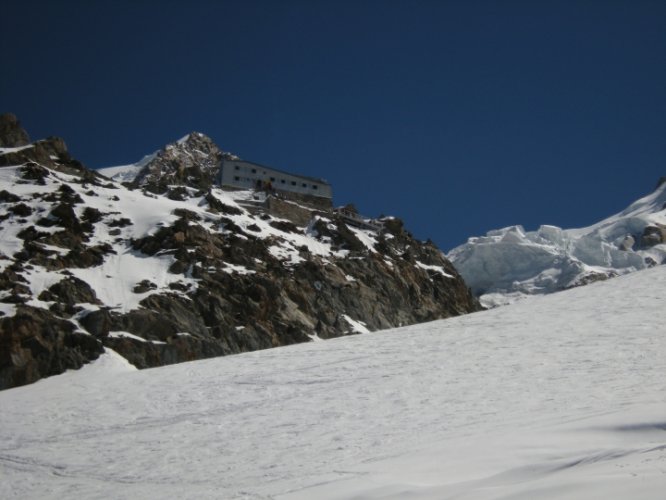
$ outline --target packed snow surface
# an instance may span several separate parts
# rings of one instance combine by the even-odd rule
[[[469,238],[468,242],[450,251],[447,256],[452,262],[475,293],[481,296],[482,303],[489,306],[510,302],[525,295],[549,293],[585,283],[594,279],[617,276],[666,262],[666,244],[646,245],[640,241],[646,226],[666,228],[666,182],[653,192],[630,205],[627,209],[589,227],[577,229],[562,229],[556,226],[542,225],[537,231],[527,231],[520,225],[489,231],[486,236]]]
[[[548,296],[531,297],[507,307],[421,325],[141,371],[137,371],[111,351],[82,369],[0,393],[0,498],[197,499],[591,499],[663,499],[666,488],[666,313],[663,298],[666,287],[666,267],[660,267]]]

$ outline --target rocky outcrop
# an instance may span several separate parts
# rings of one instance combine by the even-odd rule
[[[80,176],[82,182],[99,183],[102,178],[98,174],[85,168],[83,164],[70,156],[64,141],[58,137],[50,137],[19,148],[12,148],[6,151],[0,151],[0,166],[24,165],[24,171],[27,179],[42,181],[45,176],[50,175],[43,168],[47,167],[62,172]]]
[[[26,131],[21,126],[16,116],[10,113],[0,114],[0,148],[12,148],[24,146],[30,144],[30,139]]]
[[[0,248],[0,340],[4,358],[0,359],[0,389],[19,385],[78,366],[96,357],[104,347],[114,349],[137,367],[142,368],[335,337],[432,320],[479,310],[480,306],[452,265],[432,243],[416,241],[398,218],[366,219],[350,208],[333,211],[270,197],[263,193],[222,191],[212,184],[221,152],[207,137],[194,133],[156,156],[133,186],[126,187],[85,170],[71,168],[64,144],[52,140],[51,162],[35,162],[35,144],[20,151],[14,165],[0,170],[0,218],[11,236]],[[21,183],[21,194],[13,194],[8,187]]]
[[[146,331],[167,330],[152,323],[167,319],[180,330],[199,335],[211,330],[222,337],[240,328],[249,345],[265,347],[307,340],[307,335],[292,333],[297,331],[314,333],[323,338],[335,337],[352,331],[341,313],[360,320],[373,330],[456,315],[475,310],[477,306],[455,270],[434,245],[417,243],[397,219],[385,219],[375,250],[368,249],[340,220],[327,223],[320,219],[314,228],[327,228],[319,234],[323,238],[335,238],[334,250],[350,252],[344,258],[332,259],[313,255],[303,248],[303,262],[287,267],[271,255],[269,245],[234,226],[227,235],[214,235],[190,224],[191,216],[185,215],[172,226],[162,229],[155,234],[134,242],[134,249],[149,253],[171,249],[176,260],[171,271],[190,270],[199,283],[198,290],[190,295],[193,300],[184,308],[180,296],[161,296],[159,301],[152,297],[143,304],[160,314],[128,326],[119,320],[118,327],[142,336]],[[256,270],[252,275],[234,275],[226,272],[220,262]]]
[[[178,199],[186,196],[187,190],[174,191],[170,186],[183,186],[205,192],[215,183],[222,159],[235,157],[228,153],[223,152],[208,136],[198,132],[192,132],[178,141],[169,145],[157,152],[153,158],[145,164],[130,184],[133,187],[141,187],[151,192],[159,194],[171,193],[172,199]]]
[[[645,227],[641,236],[640,243],[643,248],[648,248],[666,242],[666,225],[655,223]]]
[[[97,358],[103,351],[103,344],[93,337],[77,330],[73,323],[59,318],[49,311],[28,306],[20,305],[13,316],[0,318],[0,389],[31,383],[45,377],[61,373],[68,369],[78,369],[84,364]]]

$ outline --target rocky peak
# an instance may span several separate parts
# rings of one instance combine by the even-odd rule
[[[28,145],[30,143],[30,139],[26,131],[21,126],[19,121],[15,115],[11,113],[0,114],[0,147],[5,148],[14,148]]]
[[[209,189],[214,183],[217,176],[222,159],[235,157],[228,153],[223,152],[209,137],[199,132],[193,132],[174,142],[169,144],[156,153],[154,157],[143,166],[132,183],[136,187],[142,187],[154,193],[163,194],[169,190],[169,186],[186,186],[204,191]]]

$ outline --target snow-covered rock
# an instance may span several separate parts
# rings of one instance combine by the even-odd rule
[[[337,211],[300,204],[253,191],[224,191],[213,185],[220,149],[202,134],[190,134],[136,165],[112,171],[126,180],[139,170],[128,186],[89,170],[70,158],[62,141],[46,141],[62,151],[42,165],[36,151],[47,147],[19,146],[0,151],[0,162],[10,162],[0,173],[0,389],[30,382],[80,365],[97,357],[104,347],[112,348],[140,368],[305,342],[426,321],[473,311],[480,307],[454,268],[434,245],[415,241],[396,218],[353,225]]]
[[[447,255],[476,295],[480,296],[483,303],[490,306],[508,302],[525,295],[548,293],[631,272],[666,262],[666,183],[660,183],[656,190],[632,204],[623,211],[589,227],[577,229],[563,229],[545,224],[535,231],[527,231],[520,225],[487,232],[486,236],[469,238],[468,242],[450,251]]]

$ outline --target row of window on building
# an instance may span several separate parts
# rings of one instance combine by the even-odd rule
[[[234,181],[239,182],[247,182],[252,183],[256,181],[251,178],[245,177],[241,178],[240,176],[234,176]],[[301,183],[302,187],[305,188],[311,187],[312,189],[317,190],[318,186],[315,184],[310,185],[309,187],[307,183]],[[296,186],[299,184],[295,181],[291,181],[290,183],[292,186]],[[279,182],[281,184],[288,184],[284,179],[280,179]],[[276,179],[273,177],[270,178],[271,183],[275,183]]]
[[[298,182],[293,180],[289,182],[284,179],[279,179],[279,184],[285,185],[290,184],[294,187],[298,185]],[[234,176],[234,180],[237,182],[243,181],[244,182],[254,182],[254,180],[246,177],[242,178],[239,176]],[[316,184],[307,185],[309,184],[302,182],[300,187],[307,188],[309,187],[317,191],[318,187]],[[270,177],[271,184],[278,182],[275,177]],[[252,174],[257,174],[257,168],[252,168],[251,170]],[[236,171],[240,170],[240,167],[236,164],[235,169]]]

